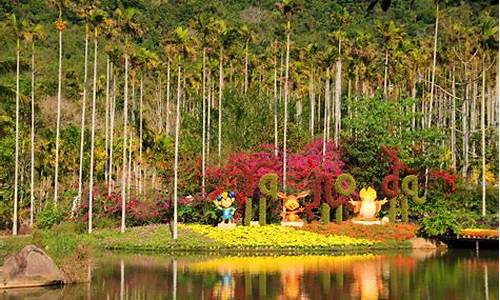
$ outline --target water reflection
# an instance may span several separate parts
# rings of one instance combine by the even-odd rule
[[[414,253],[372,254],[333,256],[312,255],[294,256],[191,256],[173,257],[165,255],[118,255],[106,256],[98,261],[95,268],[89,273],[92,277],[91,284],[67,286],[62,289],[40,289],[9,291],[0,295],[0,299],[210,299],[383,299],[498,299],[498,252],[484,253],[477,257],[474,252],[449,251],[445,254]]]

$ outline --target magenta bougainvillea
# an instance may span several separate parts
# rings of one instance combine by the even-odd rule
[[[263,145],[259,151],[248,153],[241,152],[231,155],[225,165],[220,168],[207,168],[207,190],[211,192],[207,195],[207,199],[213,199],[221,190],[232,190],[239,191],[236,196],[236,200],[241,206],[247,197],[258,197],[260,192],[258,186],[259,180],[264,174],[275,173],[279,178],[279,187],[282,187],[283,161],[282,153],[274,155],[273,145]],[[326,200],[325,195],[320,194],[325,182],[331,181],[333,188],[334,178],[341,174],[344,166],[340,149],[330,142],[326,144],[324,160],[322,150],[322,140],[318,139],[306,145],[299,153],[287,153],[287,192],[294,192],[308,190],[313,190],[313,201],[306,205],[306,212],[310,217],[313,209],[318,207],[322,198]]]

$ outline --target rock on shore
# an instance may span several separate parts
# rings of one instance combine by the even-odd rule
[[[0,289],[10,288],[31,287],[53,285],[61,285],[66,282],[64,274],[44,251],[37,247],[29,244],[16,254],[5,259],[4,264],[0,269]]]

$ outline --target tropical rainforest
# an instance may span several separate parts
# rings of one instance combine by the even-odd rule
[[[233,1],[91,0],[0,0],[0,229],[16,232],[32,225],[49,226],[64,219],[80,220],[91,233],[93,227],[125,226],[168,221],[178,217],[180,221],[210,223],[215,213],[209,209],[214,190],[242,188],[240,182],[255,175],[248,165],[259,161],[279,175],[280,189],[292,192],[307,187],[313,169],[333,174],[351,173],[359,187],[373,185],[379,194],[384,194],[382,179],[390,172],[391,164],[382,149],[403,161],[419,179],[420,190],[427,196],[426,204],[410,206],[410,217],[419,220],[426,216],[430,232],[442,233],[454,226],[480,226],[483,221],[498,219],[498,1],[418,1],[288,0]],[[278,218],[279,207],[268,210],[270,222]],[[252,189],[237,199],[243,204],[246,198],[257,197]],[[349,215],[349,205],[344,205],[344,215]]]

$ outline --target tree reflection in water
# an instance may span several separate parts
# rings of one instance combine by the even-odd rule
[[[415,253],[372,254],[335,256],[317,255],[279,256],[188,256],[174,257],[163,255],[115,255],[103,257],[92,272],[92,281],[89,287],[87,284],[66,286],[62,289],[39,289],[8,291],[5,295],[9,299],[41,298],[54,299],[272,299],[288,300],[297,299],[459,299],[498,299],[498,252],[484,252],[477,258],[474,253],[454,251],[443,254]]]

